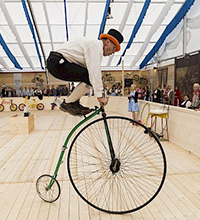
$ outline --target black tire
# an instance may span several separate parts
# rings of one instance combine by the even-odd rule
[[[123,214],[139,210],[151,202],[157,196],[163,185],[166,174],[166,160],[164,151],[158,139],[153,133],[140,123],[124,117],[106,117],[111,138],[115,152],[115,156],[121,163],[119,171],[115,173],[111,172],[111,159],[104,125],[103,118],[98,119],[85,126],[75,137],[70,146],[67,161],[67,166],[70,180],[75,190],[82,199],[94,208],[107,213],[116,214]]]
[[[20,111],[24,111],[24,107],[27,106],[23,103],[21,103],[21,105],[20,103],[18,107]]]
[[[60,186],[57,180],[50,175],[46,174],[44,174],[37,179],[36,184],[36,190],[40,198],[46,202],[47,202],[51,203],[56,201],[59,198],[60,194],[61,191]],[[53,185],[48,189],[49,184],[53,179]]]
[[[44,105],[42,103],[38,103],[37,106],[36,106],[38,110],[43,110],[44,109]]]
[[[13,103],[13,104],[10,105],[10,110],[12,111],[16,111],[17,109],[17,105]]]
[[[4,105],[2,104],[0,104],[0,112],[4,111]]]
[[[115,78],[111,76],[109,78],[109,83],[113,84],[115,82]]]
[[[137,74],[134,74],[133,76],[133,80],[137,82],[140,78]]]

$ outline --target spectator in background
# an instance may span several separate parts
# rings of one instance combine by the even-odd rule
[[[4,85],[2,85],[1,97],[6,97],[6,86]]]
[[[43,98],[43,94],[41,89],[40,86],[38,86],[34,93],[36,97],[37,95],[39,99],[42,100]]]
[[[155,102],[160,103],[161,99],[161,92],[157,84],[156,87],[152,95],[153,97],[153,102]]]
[[[116,92],[116,87],[117,86],[113,85],[110,91],[110,95],[112,96],[116,96],[117,90]]]
[[[24,97],[25,95],[24,96],[24,91],[22,86],[20,86],[19,90],[17,92],[18,97]]]
[[[179,90],[179,87],[176,86],[175,89],[175,93],[174,106],[180,106],[181,102],[181,94]]]
[[[128,96],[129,102],[128,107],[128,111],[131,112],[132,112],[132,116],[133,120],[136,120],[137,119],[136,112],[140,111],[139,110],[138,99],[138,93],[136,89],[136,85],[132,84],[130,90],[131,90],[129,95]],[[134,126],[134,123],[133,124]]]
[[[189,108],[190,107],[192,103],[191,103],[189,95],[185,94],[183,98],[184,101],[180,104],[180,107],[187,108]]]
[[[32,86],[29,86],[27,91],[28,97],[33,97],[34,96],[34,92],[33,88],[30,87]]]
[[[148,86],[146,86],[145,85],[143,94],[144,100],[149,101],[150,101],[149,90]]]
[[[169,100],[168,97],[169,99],[168,94],[170,90],[168,85],[166,85],[163,90],[163,103],[165,104],[169,104]]]
[[[65,84],[64,86],[61,90],[61,95],[64,96],[68,96],[69,94],[69,90],[67,86]]]
[[[122,96],[122,91],[123,93],[121,86],[118,86],[117,91],[117,96]]]
[[[144,92],[141,85],[139,85],[139,86],[136,90],[138,94],[138,99],[143,99],[143,92]]]
[[[28,90],[26,86],[23,90],[23,92],[24,96],[28,96]]]
[[[196,82],[193,86],[192,101],[192,106],[191,104],[192,109],[196,109],[199,108],[200,104],[200,85],[197,83]]]
[[[55,90],[54,85],[52,85],[51,88],[50,92],[50,96],[55,96],[56,92],[56,88]]]
[[[168,99],[168,104],[170,105],[174,105],[174,101],[175,97],[174,94],[174,90],[173,90],[171,85],[168,85],[169,90],[167,95]]]
[[[13,91],[11,87],[8,87],[7,91],[6,92],[6,97],[13,97],[14,95]]]
[[[50,94],[50,89],[49,85],[46,85],[46,87],[44,91],[44,96],[48,96],[49,98]]]
[[[60,88],[61,87],[57,86],[55,95],[56,97],[60,97],[61,93]]]
[[[16,90],[14,89],[12,89],[13,93],[13,96],[16,97],[17,97]]]

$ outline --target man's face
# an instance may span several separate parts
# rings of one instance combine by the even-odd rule
[[[117,48],[113,42],[108,39],[106,39],[105,42],[103,49],[103,55],[105,56],[109,56],[115,53],[115,52]]]
[[[197,92],[199,90],[199,86],[197,85],[195,85],[193,86],[194,92]]]

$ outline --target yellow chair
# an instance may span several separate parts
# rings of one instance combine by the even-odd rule
[[[153,130],[153,126],[155,123],[155,127],[154,131],[156,135],[157,133],[157,118],[160,118],[161,120],[161,128],[162,130],[161,135],[163,138],[164,129],[164,125],[163,120],[164,118],[166,123],[166,127],[167,139],[165,140],[169,141],[168,123],[168,111],[166,110],[160,109],[156,109],[154,110],[150,110],[151,124],[151,130]],[[153,118],[155,118],[155,120],[153,123]]]

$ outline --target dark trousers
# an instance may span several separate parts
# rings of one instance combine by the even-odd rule
[[[47,68],[50,73],[56,78],[60,79],[61,80],[72,82],[83,82],[91,86],[91,84],[89,80],[89,76],[88,71],[87,69],[78,65],[74,63],[71,63],[63,57],[63,55],[57,52],[50,52],[50,54],[47,60]]]

